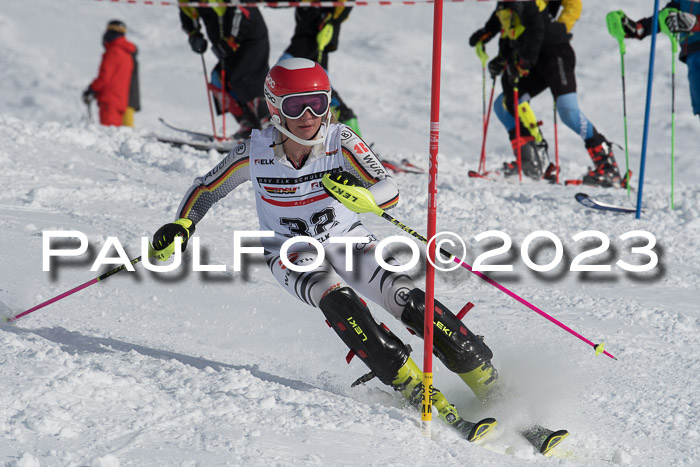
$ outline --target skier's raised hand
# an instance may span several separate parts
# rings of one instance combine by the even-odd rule
[[[182,218],[172,223],[168,223],[159,228],[154,235],[149,256],[154,257],[160,261],[165,261],[171,256],[175,249],[175,238],[178,237],[182,238],[181,252],[185,250],[189,239],[195,230],[195,225],[190,219]]]

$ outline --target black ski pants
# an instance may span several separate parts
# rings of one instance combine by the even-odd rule
[[[575,53],[569,42],[544,46],[536,64],[530,71],[529,75],[520,79],[518,86],[520,100],[526,94],[533,98],[548,88],[555,99],[561,95],[576,92],[576,85],[575,72],[576,58]],[[514,88],[506,72],[502,74],[502,87],[506,102],[506,106],[513,115]]]

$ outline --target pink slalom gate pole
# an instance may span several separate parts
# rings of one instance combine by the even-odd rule
[[[435,0],[434,7],[431,91],[431,101],[429,143],[430,161],[429,168],[428,213],[427,226],[429,235],[435,235],[436,229],[437,187],[439,131],[440,88],[443,0]],[[421,418],[421,424],[422,434],[429,437],[431,432],[432,410],[433,375],[432,363],[433,349],[434,286],[435,267],[434,269],[435,247],[428,245],[428,259],[426,263],[426,275],[424,329],[424,345],[423,388]]]
[[[74,288],[48,300],[14,316],[5,319],[6,322],[13,322],[24,316],[49,305],[90,286],[109,277],[127,268],[125,265],[121,265],[116,268],[101,275]],[[140,256],[129,262],[133,265],[141,261],[142,257]]]

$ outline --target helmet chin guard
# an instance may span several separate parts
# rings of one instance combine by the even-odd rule
[[[286,118],[283,114],[281,109],[284,98],[291,95],[319,92],[326,93],[330,98],[331,88],[327,73],[319,64],[310,60],[301,58],[291,58],[279,62],[271,68],[265,80],[264,91],[273,126],[283,134],[297,143],[307,146],[311,146],[324,142],[330,121],[330,108],[326,110],[324,120],[315,136],[318,139],[306,140],[294,135],[287,127]]]
[[[302,145],[311,146],[322,143],[325,141],[327,130],[330,123],[330,112],[327,112],[323,122],[321,124],[315,136],[320,134],[320,137],[311,140],[307,140],[297,137],[286,128],[285,117],[276,115],[272,117],[271,121],[274,127],[283,134],[294,141]]]

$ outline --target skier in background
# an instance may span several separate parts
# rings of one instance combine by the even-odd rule
[[[331,88],[327,73],[318,63],[305,59],[293,58],[277,62],[266,78],[265,94],[274,125],[261,131],[254,130],[249,138],[230,153],[211,171],[195,180],[180,203],[175,222],[164,225],[154,235],[150,256],[165,262],[175,250],[175,237],[181,237],[183,250],[199,222],[213,205],[246,181],[252,181],[261,231],[273,231],[275,236],[261,238],[265,259],[274,277],[287,292],[310,306],[320,308],[328,323],[343,341],[372,371],[358,382],[376,377],[399,392],[412,403],[420,404],[422,393],[422,372],[409,356],[409,348],[384,325],[376,322],[360,293],[386,310],[414,333],[422,337],[425,295],[406,274],[383,270],[373,255],[378,240],[362,223],[357,215],[324,191],[322,177],[327,174],[340,185],[359,185],[369,189],[379,206],[386,210],[398,203],[398,189],[394,180],[362,139],[346,125],[332,122],[330,108]],[[449,369],[457,373],[478,396],[483,397],[494,387],[497,375],[491,363],[492,353],[488,346],[443,305],[435,301],[434,352]],[[313,237],[323,247],[325,260],[316,268],[305,272],[293,271],[282,264],[280,248],[285,241],[298,236]],[[434,392],[434,404],[443,419],[470,440],[479,438],[495,424],[495,419],[486,419],[476,424],[465,421],[439,391]],[[304,241],[291,246],[287,255],[291,263],[301,266],[315,263],[320,255],[310,242]],[[354,271],[346,272],[345,251],[351,251]],[[346,237],[353,248],[329,240]],[[396,260],[385,255],[385,262],[396,265]]]
[[[127,26],[121,20],[113,20],[108,23],[107,28],[103,36],[103,45],[105,49],[99,69],[98,75],[83,93],[82,98],[84,103],[89,106],[95,98],[99,107],[100,124],[107,126],[128,126],[133,127],[134,112],[140,110],[140,100],[138,80],[138,65],[136,59],[137,47],[125,37]]]
[[[700,116],[700,22],[698,18],[700,14],[700,2],[687,0],[669,1],[663,9],[670,8],[678,10],[669,12],[666,20],[666,24],[672,33],[680,33],[680,52],[679,59],[688,66],[688,76],[692,108],[694,114]],[[632,20],[625,15],[622,19],[622,25],[625,32],[625,37],[630,38],[642,39],[651,33],[652,23],[652,17],[647,17],[637,21]]]
[[[253,129],[259,129],[269,125],[269,115],[263,94],[263,82],[268,71],[269,47],[268,31],[262,15],[258,8],[212,6],[208,7],[198,7],[180,6],[180,19],[183,30],[187,33],[190,46],[195,53],[202,54],[207,50],[208,44],[200,28],[205,28],[214,53],[219,60],[217,67],[213,70],[211,84],[221,90],[221,69],[225,71],[225,88],[228,92],[226,98],[229,104],[223,110],[220,99],[216,109],[221,112],[231,111],[240,125],[238,132],[233,135],[232,139],[243,139],[248,137]],[[222,3],[218,0],[209,0],[209,3]],[[181,4],[188,0],[179,0]]]
[[[549,88],[555,100],[558,113],[564,123],[581,137],[594,166],[582,179],[583,184],[607,187],[620,187],[626,183],[622,178],[615,160],[611,144],[596,128],[581,111],[578,104],[575,70],[576,58],[570,43],[572,26],[580,16],[581,0],[551,1],[538,0],[531,2],[498,2],[495,10],[484,27],[476,31],[470,38],[470,45],[475,47],[478,42],[486,43],[501,32],[498,56],[489,62],[488,67],[492,78],[503,74],[501,81],[504,92],[495,99],[494,111],[507,130],[516,158],[519,147],[521,151],[523,174],[537,180],[542,177],[544,166],[548,159],[546,142],[536,143],[533,133],[540,131],[536,128],[531,130],[520,122],[520,139],[517,140],[513,106],[515,85],[518,87],[520,105]],[[504,163],[503,171],[506,176],[518,174],[517,161],[509,163]],[[564,7],[557,21],[553,19],[560,7]]]
[[[290,43],[280,60],[295,57],[316,61],[328,72],[328,57],[329,53],[337,50],[338,46],[341,23],[347,19],[353,7],[337,6],[335,7],[296,7],[295,12],[295,31]],[[331,109],[338,121],[351,127],[357,134],[361,136],[357,118],[352,109],[345,104],[334,88],[332,92]]]

